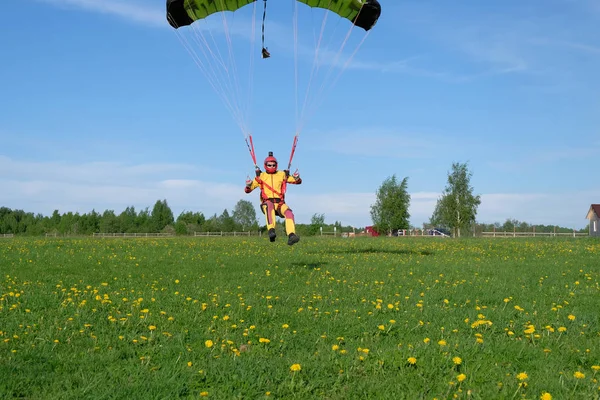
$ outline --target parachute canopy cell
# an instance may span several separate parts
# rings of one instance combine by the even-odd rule
[[[214,13],[224,11],[235,11],[247,5],[255,2],[257,0],[167,0],[167,19],[170,25],[176,29],[180,27],[189,25],[198,20],[203,19]],[[350,21],[355,25],[367,31],[371,29],[376,23],[381,13],[381,6],[377,0],[297,0],[298,2],[303,3],[311,7],[327,9]]]

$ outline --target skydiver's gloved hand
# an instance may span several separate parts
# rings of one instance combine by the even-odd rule
[[[298,170],[296,170],[293,175],[292,175],[295,180],[298,184],[302,182],[302,180],[299,174]]]
[[[246,181],[246,184],[244,190],[245,193],[249,193],[251,192],[251,188],[252,180],[249,179],[249,176]]]
[[[259,177],[261,175],[262,171],[261,172],[260,168],[256,168],[255,172],[257,177]]]
[[[290,176],[290,172],[287,168],[286,170],[284,170],[286,178]]]

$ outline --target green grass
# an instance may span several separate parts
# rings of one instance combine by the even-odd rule
[[[600,390],[600,241],[588,238],[575,239],[541,238],[456,240],[432,238],[368,238],[342,239],[305,237],[291,249],[282,239],[272,245],[266,238],[63,239],[40,240],[15,238],[0,240],[0,398],[55,399],[152,399],[195,398],[376,399],[519,398],[538,399],[546,391],[556,399],[599,399]],[[289,369],[299,363],[300,371]]]

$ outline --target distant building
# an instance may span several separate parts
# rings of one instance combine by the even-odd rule
[[[592,204],[588,212],[586,217],[589,221],[589,235],[591,236],[600,237],[600,204]]]

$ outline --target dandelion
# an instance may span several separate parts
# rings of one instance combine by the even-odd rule
[[[190,361],[188,361],[187,364],[188,367],[190,367],[194,364]]]
[[[289,327],[289,325],[287,324],[283,324],[282,327],[284,329],[288,329]]]
[[[583,372],[577,371],[572,375],[577,379],[583,379],[585,378],[585,374],[581,373]]]
[[[297,363],[296,364],[292,364],[290,367],[290,369],[292,372],[296,372],[301,371],[301,365]]]
[[[455,365],[461,365],[462,363],[462,359],[460,357],[456,356],[457,357],[453,357],[452,360]]]
[[[438,341],[438,345],[443,347],[444,346],[448,345],[447,344],[447,342],[446,341],[442,339],[443,340]]]
[[[152,325],[151,325],[147,328],[151,331],[152,331],[156,330],[156,326]]]
[[[378,329],[382,331],[385,330],[385,326],[383,325],[378,325]]]
[[[206,397],[210,394],[208,393],[210,392],[204,391],[200,393],[200,396],[205,397]]]
[[[568,314],[568,318],[570,321],[574,321],[576,318],[574,315],[570,314],[569,316]]]
[[[205,345],[207,348],[211,348],[214,344],[212,340],[207,340],[205,341]]]
[[[457,379],[458,382],[462,382],[466,379],[466,375],[465,374],[461,374],[459,375],[458,375],[456,379]]]
[[[540,395],[540,400],[552,400],[552,396],[551,394],[547,392],[543,392],[541,396]]]
[[[517,373],[516,378],[520,381],[524,381],[528,379],[528,374],[524,372],[522,372],[518,374]]]
[[[409,357],[407,360],[407,362],[411,365],[415,365],[417,363],[417,359],[414,357]]]
[[[332,345],[332,351],[336,351],[339,350],[339,345]]]
[[[270,340],[266,338],[259,338],[259,342],[261,343],[265,343],[266,344],[270,343]]]

